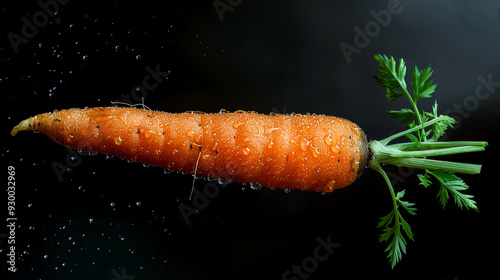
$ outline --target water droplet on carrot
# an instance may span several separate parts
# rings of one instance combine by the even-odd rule
[[[243,138],[243,142],[247,143],[251,141],[250,140],[249,138],[245,138],[244,140]]]
[[[187,136],[189,137],[193,137],[194,135],[194,131],[191,130],[187,132]]]
[[[178,151],[179,150],[175,149],[172,151],[172,155],[175,155]]]
[[[326,187],[325,185],[325,190],[328,192],[330,192],[334,190],[335,181],[333,180],[329,181],[328,180]]]
[[[324,137],[324,139],[325,143],[329,146],[333,144],[333,140],[331,138],[331,132],[329,132],[329,134]]]
[[[235,122],[233,125],[234,128],[237,129],[240,127],[241,123]]]
[[[307,150],[307,147],[309,143],[306,139],[302,139],[299,145],[302,150],[305,151]]]
[[[336,145],[332,145],[331,148],[332,152],[336,153],[335,154],[339,153],[340,149],[340,148],[339,146],[335,144]]]
[[[344,135],[343,134],[340,138],[341,145],[343,146],[347,144],[348,144],[348,137]]]
[[[319,158],[320,153],[321,152],[319,152],[317,147],[312,147],[311,145],[312,153],[313,151],[313,156],[317,158],[318,156]]]
[[[291,191],[291,190],[287,188],[288,189],[284,189],[285,194],[286,193],[290,193]]]
[[[203,154],[202,157],[203,159],[207,159],[211,157],[210,156],[209,154]]]
[[[270,125],[266,125],[264,128],[264,135],[266,135],[266,136],[271,134],[274,131],[278,130],[280,128],[276,128]]]
[[[116,145],[121,145],[122,141],[121,137],[115,137],[114,140]]]
[[[226,181],[222,178],[218,178],[217,180],[219,185],[224,186],[228,185],[229,183],[230,182]]]
[[[242,150],[244,154],[244,155],[248,155],[250,152],[250,148],[246,147],[247,148],[243,148]]]
[[[258,185],[252,184],[250,184],[250,188],[253,190],[259,190],[263,187]]]
[[[271,139],[268,144],[267,146],[269,150],[270,149],[273,147],[273,143],[272,139]]]

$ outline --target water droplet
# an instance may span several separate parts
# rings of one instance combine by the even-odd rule
[[[273,145],[273,143],[272,139],[271,139],[268,144],[267,146],[269,150],[270,149],[271,149]]]
[[[175,155],[178,151],[179,150],[175,149],[172,151],[172,155]]]
[[[146,138],[150,137],[153,133],[154,135],[154,131],[150,130],[144,130],[143,132]]]
[[[329,135],[325,136],[324,139],[325,143],[330,146],[331,145],[333,144],[333,140],[331,138],[331,132],[329,132]]]
[[[168,174],[171,173],[171,170],[167,169],[164,169],[164,174]]]
[[[264,128],[264,135],[266,135],[266,136],[270,134],[274,131],[279,129],[280,128],[275,128],[270,125],[266,125]]]
[[[217,180],[219,185],[224,186],[228,185],[229,183],[230,182],[226,181],[222,178],[218,178]]]
[[[121,145],[122,141],[121,137],[115,137],[114,140],[116,145]]]
[[[250,188],[253,190],[259,190],[263,187],[258,185],[252,184],[250,184]]]
[[[89,223],[93,223],[94,219],[93,218],[89,218]]]
[[[115,207],[116,203],[115,205],[115,202],[111,202],[110,205],[110,206]]]
[[[329,181],[328,181],[326,186],[325,187],[326,192],[330,192],[334,190],[335,181],[333,180]]]
[[[340,138],[340,141],[342,146],[346,145],[346,144],[348,141],[348,137],[344,135],[343,134]]]
[[[143,166],[146,167],[146,168],[151,166],[151,164],[145,163],[143,163]]]
[[[332,145],[331,148],[332,152],[335,152],[333,153],[338,154],[340,152],[340,148],[339,146],[335,144],[336,145]]]
[[[87,57],[89,56],[85,55],[81,58],[85,61],[89,58]]]
[[[32,206],[31,202],[29,205],[28,203],[28,208],[31,208]]]
[[[318,156],[319,158],[320,152],[318,150],[318,148],[316,147],[311,146],[310,148],[311,148],[313,155],[313,156],[317,158]]]
[[[143,204],[139,201],[137,201],[136,204],[137,206],[141,206]]]
[[[46,259],[48,258],[48,255],[44,255],[43,258]]]
[[[138,60],[141,58],[141,55],[136,55],[135,59]]]
[[[234,128],[237,129],[240,127],[241,123],[235,122],[233,125]]]
[[[250,148],[247,147],[242,149],[244,155],[248,155],[250,152]]]
[[[291,191],[291,190],[287,188],[288,189],[284,189],[285,194],[286,193],[290,193]]]
[[[309,143],[306,139],[302,139],[299,145],[302,150],[305,151],[307,150],[307,145],[308,147]]]
[[[250,140],[249,138],[245,138],[244,140],[243,138],[243,142],[247,143],[251,141]]]

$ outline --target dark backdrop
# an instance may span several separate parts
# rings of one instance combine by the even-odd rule
[[[1,155],[3,164],[2,189],[7,189],[7,168],[12,165],[16,171],[16,273],[8,272],[7,255],[9,251],[6,224],[0,227],[2,279],[283,279],[284,273],[298,264],[308,275],[288,275],[288,279],[363,279],[378,277],[389,279],[479,279],[498,275],[497,201],[498,183],[494,174],[497,166],[500,93],[500,25],[498,1],[265,1],[66,1],[35,1],[2,1],[0,7],[0,91],[2,96],[3,136]],[[188,199],[193,177],[180,174],[164,174],[163,169],[128,163],[122,160],[76,153],[54,143],[42,134],[22,133],[14,138],[7,134],[13,126],[26,117],[56,109],[112,105],[112,101],[143,103],[153,109],[171,112],[194,110],[216,113],[219,109],[332,114],[352,120],[362,127],[370,139],[380,139],[403,129],[384,112],[408,106],[406,99],[389,103],[373,79],[377,66],[373,58],[377,52],[405,58],[410,71],[416,63],[420,68],[433,65],[440,111],[458,117],[460,123],[448,133],[448,140],[486,140],[491,144],[484,153],[457,156],[452,159],[484,164],[481,175],[466,176],[481,213],[461,212],[452,202],[443,210],[435,197],[439,187],[422,188],[412,170],[390,169],[400,179],[395,188],[407,188],[406,199],[417,203],[418,216],[408,218],[416,236],[402,262],[392,271],[386,259],[385,244],[378,244],[377,221],[391,209],[390,198],[382,177],[367,169],[361,179],[348,188],[329,194],[262,189],[258,191],[237,183],[224,187],[202,180],[196,181],[196,189],[212,191],[207,205],[200,205],[199,213],[190,215],[188,226],[178,207],[195,206]],[[315,248],[321,244],[319,239],[336,244],[324,261],[313,260]],[[161,72],[156,83],[145,90],[143,80],[152,70]],[[0,205],[2,216],[7,218],[7,196],[4,192]],[[60,172],[60,166],[72,166],[72,172]],[[421,102],[428,110],[435,98]],[[482,80],[491,82],[475,93]]]

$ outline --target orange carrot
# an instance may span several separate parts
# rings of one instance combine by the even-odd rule
[[[58,143],[78,150],[102,153],[137,162],[147,163],[156,166],[226,181],[234,181],[272,188],[293,189],[328,192],[350,185],[361,175],[367,163],[369,151],[365,134],[356,124],[344,119],[330,116],[309,114],[276,115],[264,115],[253,112],[237,111],[233,113],[183,113],[177,114],[131,108],[118,108],[108,107],[64,110],[41,114],[23,121],[12,130],[11,135],[23,130],[37,130],[47,135]]]
[[[430,78],[432,71],[430,66],[422,70],[415,66],[410,84],[405,82],[406,68],[403,58],[398,62],[392,57],[375,55],[380,68],[375,79],[386,91],[386,96],[390,101],[406,96],[412,107],[387,112],[406,126],[405,130],[381,140],[371,140],[368,144],[364,132],[355,124],[345,119],[322,115],[264,115],[253,112],[237,111],[233,113],[220,112],[215,114],[191,113],[175,114],[128,108],[100,108],[64,110],[43,114],[24,120],[11,131],[13,136],[23,130],[37,130],[46,134],[57,142],[75,149],[107,154],[195,175],[214,178],[224,181],[234,181],[272,188],[293,189],[328,192],[350,185],[361,175],[366,166],[380,173],[387,184],[392,200],[393,210],[381,219],[377,226],[383,228],[379,241],[389,243],[386,250],[392,268],[397,264],[406,250],[407,240],[414,240],[411,228],[402,215],[403,210],[414,216],[416,209],[413,203],[402,199],[405,193],[405,189],[396,192],[389,177],[382,166],[391,165],[424,170],[418,176],[421,185],[428,187],[434,177],[439,183],[438,199],[444,208],[451,196],[460,208],[478,210],[473,196],[462,192],[469,188],[465,182],[455,174],[478,174],[481,170],[480,164],[438,160],[434,157],[464,153],[484,151],[488,143],[483,141],[438,141],[456,121],[449,116],[439,115],[436,100],[431,112],[420,110],[417,105],[418,99],[430,97],[437,87]],[[401,138],[410,138],[409,142],[390,143]],[[408,84],[414,88],[408,91]]]

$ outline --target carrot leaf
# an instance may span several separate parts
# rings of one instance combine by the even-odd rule
[[[414,100],[416,103],[418,99],[423,98],[429,98],[434,91],[437,85],[433,83],[433,79],[429,80],[433,72],[430,66],[429,66],[421,72],[416,65],[415,66],[412,76],[413,79],[411,83],[414,92]]]
[[[386,97],[391,101],[396,99],[404,95],[409,96],[406,86],[405,78],[406,72],[406,67],[403,59],[401,59],[397,69],[395,60],[391,57],[390,59],[385,56],[379,55],[374,57],[379,63],[382,68],[378,69],[379,75],[375,77],[377,83],[387,89]]]
[[[462,179],[450,172],[438,170],[428,173],[434,176],[440,183],[440,189],[438,193],[438,197],[443,208],[447,205],[450,193],[454,199],[456,205],[461,209],[464,207],[468,210],[473,210],[478,211],[477,207],[472,195],[463,194],[461,191],[467,190],[469,187]]]
[[[431,182],[427,169],[424,173],[425,174],[418,174],[417,177],[419,178],[420,182],[420,184],[427,188],[428,187],[432,184],[432,180]]]
[[[375,140],[370,141],[369,148],[373,155],[369,161],[368,167],[378,171],[385,180],[390,192],[393,203],[393,210],[379,221],[378,227],[383,229],[378,241],[388,243],[386,250],[391,267],[395,266],[406,252],[407,239],[413,240],[413,234],[410,226],[403,217],[400,210],[405,209],[409,214],[414,215],[416,210],[413,203],[401,200],[404,195],[404,189],[396,194],[389,179],[381,164],[386,164],[404,167],[423,169],[425,173],[417,175],[422,186],[428,187],[432,184],[431,177],[437,180],[440,186],[437,196],[441,205],[445,208],[451,196],[458,207],[477,211],[477,207],[472,195],[463,194],[470,187],[454,173],[477,174],[481,169],[481,165],[467,163],[430,159],[426,157],[432,157],[472,152],[484,151],[488,143],[481,141],[458,141],[440,142],[439,140],[445,133],[448,128],[453,126],[456,122],[452,117],[438,114],[438,104],[436,100],[431,111],[419,110],[416,102],[422,98],[430,98],[435,91],[436,85],[431,77],[433,72],[430,66],[422,70],[415,66],[412,75],[411,85],[413,90],[410,95],[405,81],[406,69],[405,61],[401,58],[398,63],[394,58],[379,54],[374,56],[380,67],[374,81],[386,89],[386,96],[390,102],[402,96],[407,97],[412,107],[386,112],[393,118],[398,119],[398,124],[403,124],[407,129],[379,141]],[[401,137],[408,137],[410,142],[390,144],[390,142]]]
[[[392,269],[398,263],[406,252],[406,248],[407,242],[405,236],[406,235],[408,239],[413,240],[413,234],[409,225],[404,219],[399,209],[399,205],[410,214],[415,215],[416,208],[413,207],[414,203],[400,200],[404,196],[405,190],[399,192],[395,195],[392,185],[387,175],[377,160],[374,159],[369,162],[369,167],[379,172],[383,177],[386,182],[390,192],[393,203],[393,208],[391,212],[385,216],[381,218],[378,224],[378,228],[383,228],[379,238],[379,242],[387,242],[389,243],[385,251],[388,252],[387,256]]]
[[[397,110],[391,110],[387,112],[391,117],[395,119],[399,119],[397,123],[406,125],[410,123],[414,120],[415,113],[410,109],[409,109],[403,108],[405,109]]]

